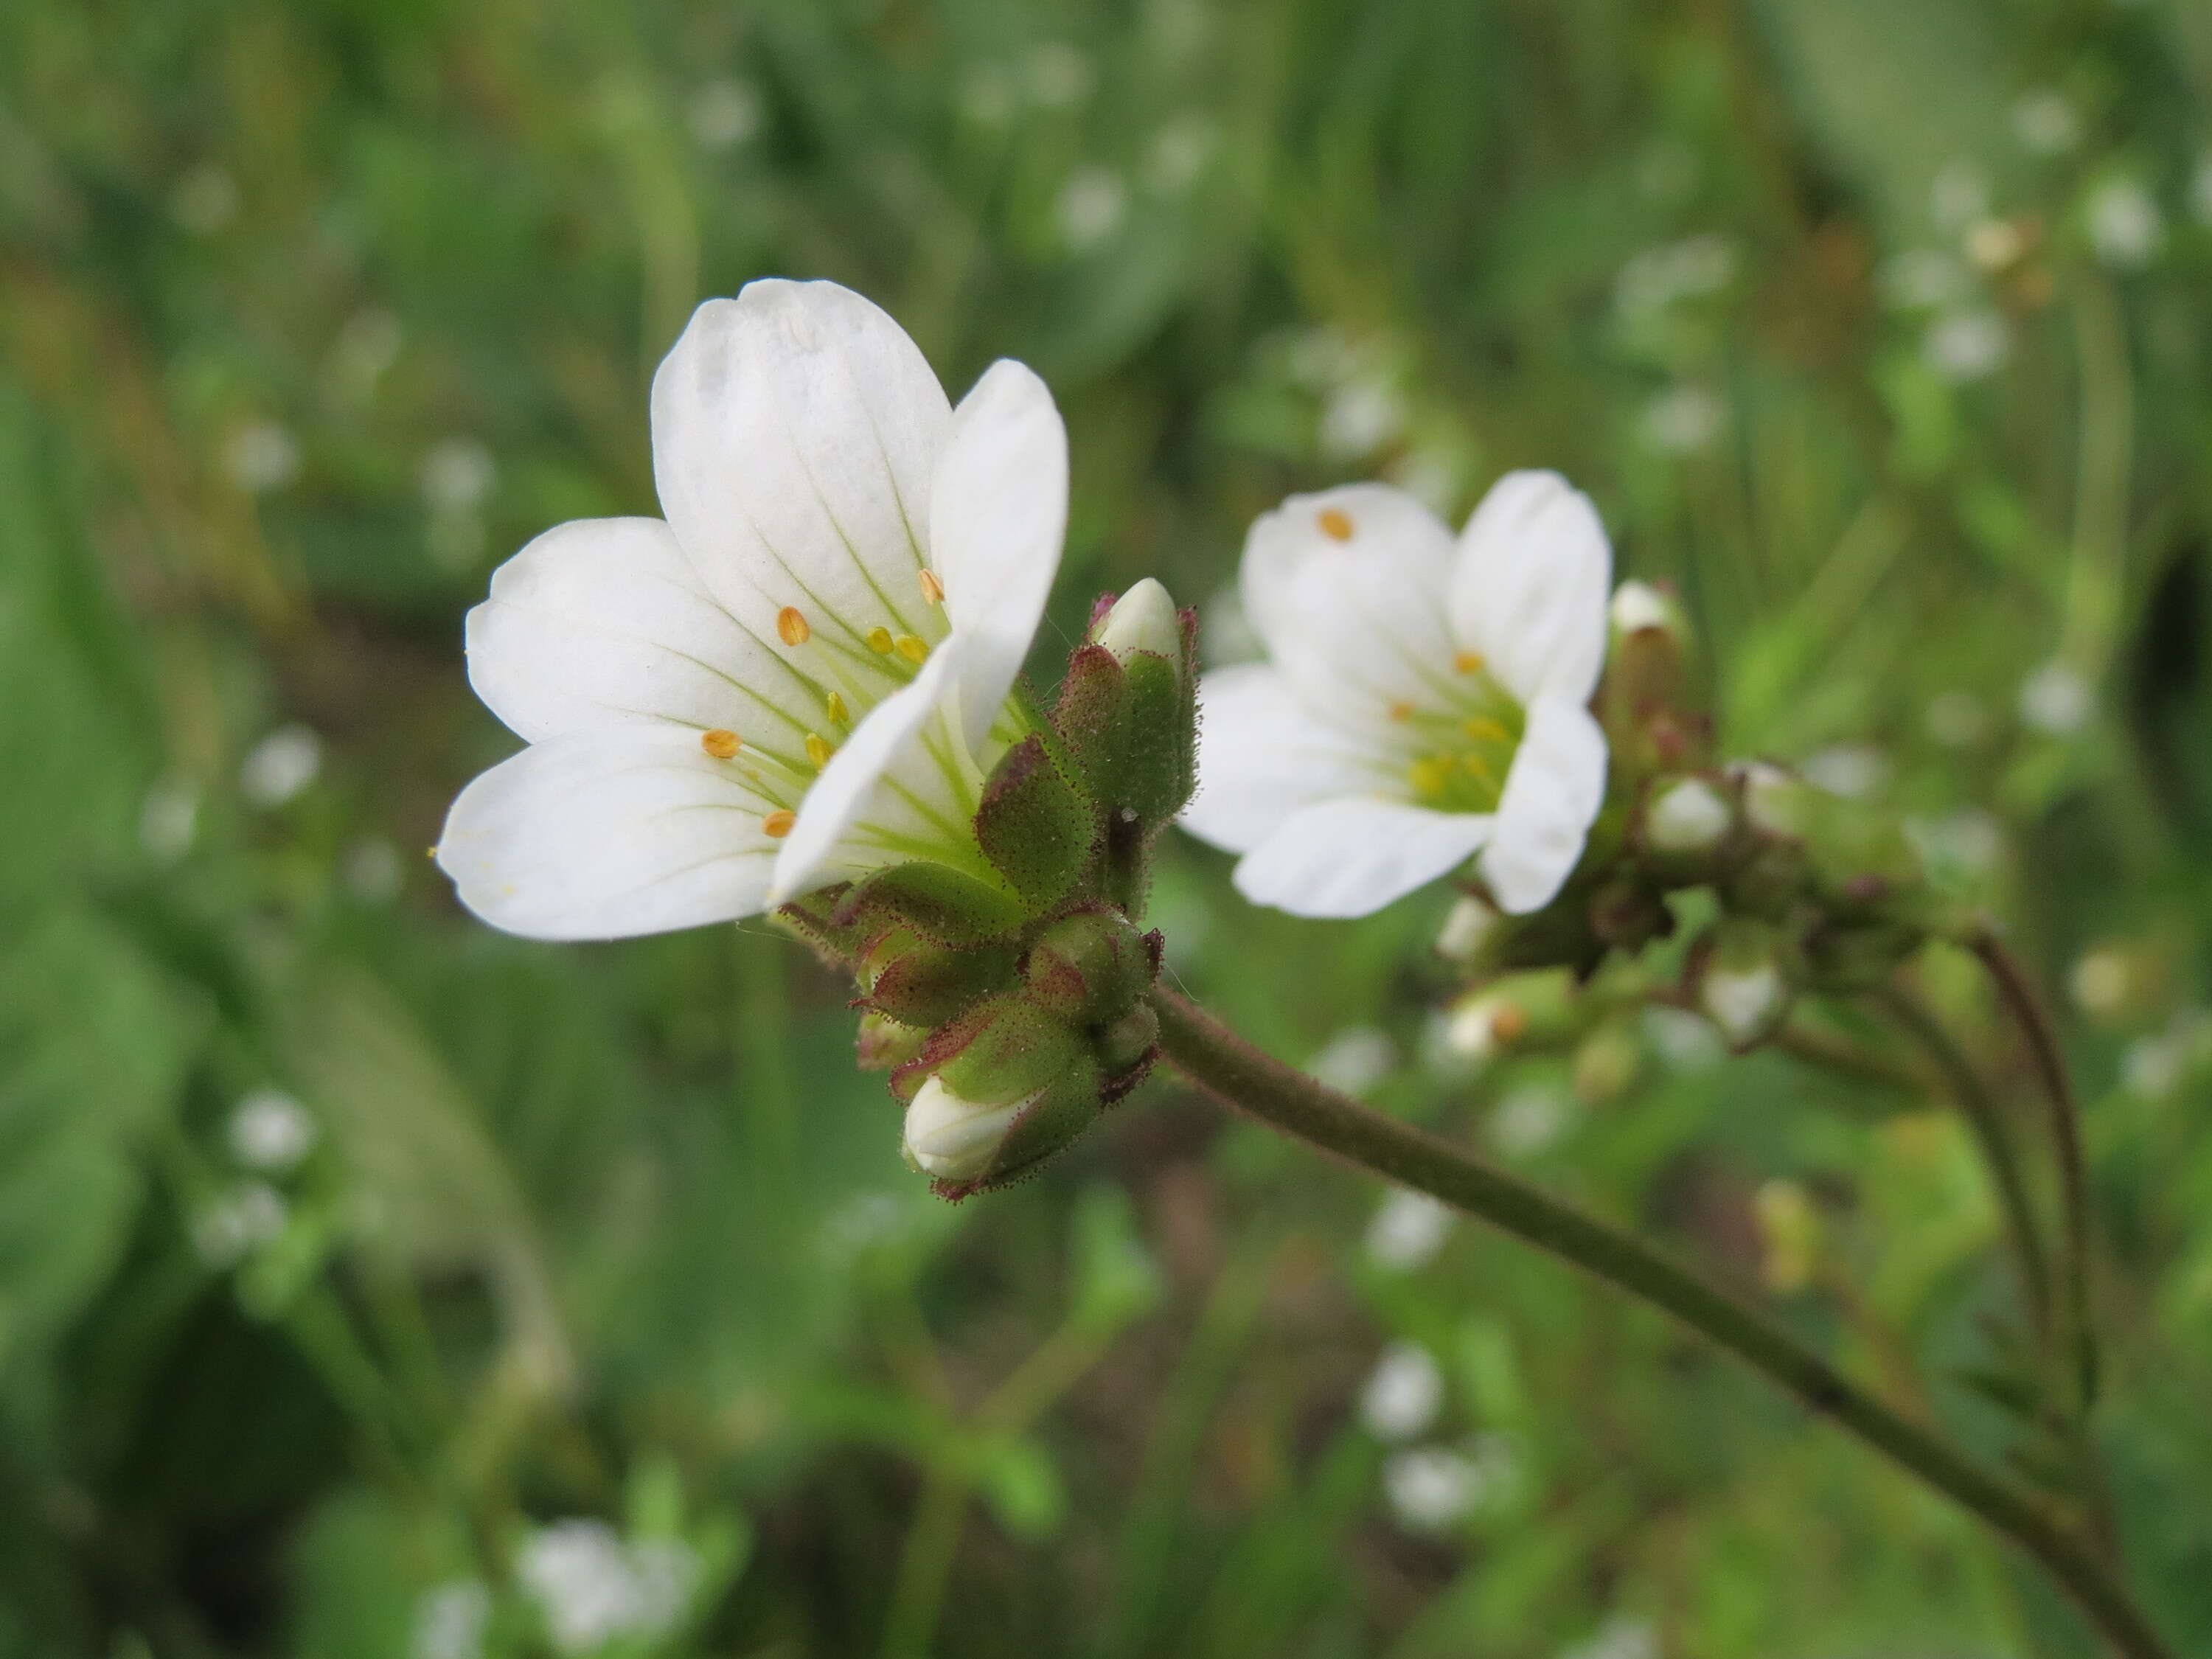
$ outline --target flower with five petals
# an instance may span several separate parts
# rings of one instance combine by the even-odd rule
[[[1044,383],[1018,362],[996,362],[955,409],[914,342],[869,301],[832,283],[763,280],[700,307],[654,377],[651,403],[656,485],[665,517],[575,520],[544,532],[501,568],[467,623],[468,671],[476,692],[530,746],[471,781],[452,805],[436,855],[469,908],[499,928],[538,939],[611,939],[738,918],[892,863],[934,860],[1003,886],[979,848],[972,822],[991,765],[1039,720],[1011,693],[1057,569],[1066,513],[1065,429]]]
[[[1199,837],[1241,855],[1235,884],[1250,900],[1310,918],[1364,915],[1471,860],[1500,908],[1522,915],[1548,904],[1578,861],[1606,790],[1607,740],[1588,708],[1606,653],[1611,555],[1602,526],[1589,501],[1553,472],[1516,471],[1498,481],[1457,538],[1414,498],[1387,486],[1364,483],[1289,499],[1249,532],[1241,572],[1242,604],[1270,660],[1217,670],[1201,681],[1199,789],[1182,821]]]

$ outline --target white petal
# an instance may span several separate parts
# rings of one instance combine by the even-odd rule
[[[1482,846],[1492,832],[1489,815],[1449,814],[1370,797],[1334,799],[1308,806],[1294,813],[1236,867],[1234,884],[1248,899],[1308,918],[1346,918],[1367,915],[1454,869]]]
[[[1360,792],[1375,781],[1360,748],[1314,719],[1292,693],[1282,672],[1268,664],[1249,664],[1219,670],[1201,678],[1198,696],[1200,714],[1197,792],[1181,817],[1184,827],[1202,840],[1231,852],[1249,853],[1280,827],[1288,814],[1316,802]]]
[[[875,707],[860,722],[809,788],[777,859],[770,902],[777,904],[833,881],[902,860],[896,850],[881,845],[887,834],[928,843],[972,835],[973,802],[962,799],[951,783],[951,772],[968,762],[958,720],[965,641],[955,635],[938,647],[913,682]]]
[[[1462,647],[1485,656],[1498,680],[1525,703],[1547,695],[1580,704],[1589,701],[1601,668],[1607,640],[1611,552],[1601,523],[1589,500],[1553,471],[1523,471],[1507,474],[1486,494],[1462,533],[1449,592],[1451,628]]]
[[[695,732],[720,726],[748,742],[792,756],[802,755],[805,732],[820,722],[819,701],[775,653],[744,629],[709,597],[665,525],[654,519],[575,520],[540,535],[494,573],[489,599],[469,612],[466,627],[469,672],[476,692],[509,727],[530,741],[589,731],[673,721]]]
[[[1048,390],[1033,371],[1004,359],[988,370],[954,412],[951,435],[939,461],[930,498],[929,547],[933,569],[943,586],[946,614],[965,642],[963,696],[969,743],[982,743],[1035,637],[1061,555],[1067,510],[1068,465],[1066,431]]]
[[[1530,705],[1524,733],[1508,774],[1498,809],[1496,832],[1483,854],[1480,869],[1504,912],[1518,915],[1537,910],[1551,901],[1578,861],[1605,793],[1608,749],[1602,731],[1583,707],[1561,698],[1544,698]]]
[[[932,477],[950,428],[950,404],[921,352],[891,319],[862,297],[835,284],[768,279],[748,284],[736,298],[702,304],[654,376],[652,402],[655,477],[667,520],[711,591],[737,616],[792,606],[841,650],[866,653],[865,634],[877,625],[934,641],[945,629],[919,586]]]
[[[1241,571],[1241,592],[1245,613],[1297,694],[1316,716],[1350,729],[1383,725],[1394,703],[1426,704],[1450,675],[1453,649],[1443,611],[1451,556],[1450,532],[1420,502],[1403,492],[1380,484],[1360,484],[1290,499],[1255,521],[1248,535]]]
[[[734,765],[706,757],[694,734],[681,730],[640,727],[562,738],[532,746],[472,781],[450,810],[436,855],[465,905],[483,920],[507,932],[546,939],[610,939],[681,928],[756,914],[764,907],[775,846],[761,828],[771,805],[750,788]]]

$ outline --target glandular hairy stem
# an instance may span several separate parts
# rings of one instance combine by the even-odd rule
[[[2027,1492],[1972,1462],[1928,1429],[1880,1401],[1770,1320],[1642,1243],[1430,1133],[1369,1109],[1261,1052],[1188,1001],[1157,987],[1150,997],[1159,1020],[1163,1053],[1189,1080],[1217,1100],[1356,1166],[1451,1205],[1669,1314],[1971,1512],[2039,1564],[2072,1596],[2093,1626],[2127,1659],[2172,1659],[2171,1651],[2085,1543]]]

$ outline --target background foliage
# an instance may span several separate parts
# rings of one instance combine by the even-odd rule
[[[842,989],[762,928],[561,949],[499,938],[460,914],[422,855],[457,786],[514,745],[466,692],[458,622],[499,558],[560,519],[652,509],[645,383],[695,301],[768,272],[836,277],[888,307],[957,389],[1001,354],[1046,374],[1073,427],[1075,518],[1042,677],[1098,591],[1156,572],[1236,650],[1230,581],[1244,524],[1290,489],[1382,473],[1459,514],[1507,466],[1557,465],[1597,496],[1628,573],[1678,581],[1704,634],[1725,742],[1896,803],[1950,878],[2004,915],[2069,1002],[2105,1225],[2110,1451],[2143,1595],[2185,1650],[2212,1647],[2212,1082],[2202,927],[2212,895],[2212,15],[2191,0],[785,0],[759,5],[416,0],[17,0],[0,15],[0,1655],[2078,1655],[2069,1620],[1964,1521],[1658,1322],[1491,1237],[1448,1228],[1158,1082],[1022,1190],[950,1211],[897,1164],[895,1107],[850,1065]],[[1437,894],[1358,925],[1298,924],[1241,907],[1216,856],[1181,843],[1156,896],[1176,976],[1278,1051],[1492,1150],[1704,1263],[1995,1453],[2004,1420],[1969,1384],[2006,1297],[1990,1207],[1959,1129],[1911,1079],[1841,1089],[1774,1053],[1732,1062],[1680,1020],[1474,1068],[1435,1040]],[[1954,962],[1923,976],[2021,1095],[2016,1058]]]

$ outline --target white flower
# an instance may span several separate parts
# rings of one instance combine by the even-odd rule
[[[228,1127],[228,1140],[234,1154],[241,1164],[258,1170],[281,1171],[293,1168],[313,1147],[319,1135],[316,1122],[297,1099],[277,1090],[258,1090],[246,1097],[234,1110]]]
[[[1398,1064],[1397,1048],[1388,1034],[1375,1027],[1355,1026],[1340,1031],[1306,1062],[1307,1073],[1332,1089],[1358,1097],[1388,1078]]]
[[[322,759],[322,743],[313,730],[295,722],[274,730],[247,753],[240,765],[240,787],[247,799],[257,805],[270,808],[280,807],[300,795],[319,775]]]
[[[1200,787],[1184,822],[1200,838],[1243,855],[1234,878],[1246,898],[1310,917],[1350,917],[1371,912],[1474,858],[1499,908],[1521,915],[1547,904],[1578,860],[1605,789],[1607,743],[1587,708],[1606,650],[1611,551],[1594,508],[1556,473],[1522,471],[1492,488],[1457,540],[1416,500],[1390,487],[1366,483],[1291,499],[1252,526],[1241,568],[1243,608],[1272,660],[1214,672],[1201,683]]]
[[[988,1169],[1016,1118],[1042,1091],[997,1107],[962,1098],[934,1074],[924,1082],[906,1109],[903,1130],[903,1149],[917,1168],[940,1180],[958,1182],[979,1178]]]
[[[2087,720],[2093,704],[2089,685],[2078,672],[2062,661],[2052,660],[2040,666],[2023,681],[2018,696],[2021,719],[2033,728],[2054,736],[2063,736],[2079,731]]]
[[[555,1647],[564,1653],[588,1652],[625,1635],[654,1636],[666,1631],[681,1614],[696,1579],[698,1561],[688,1547],[673,1540],[657,1540],[630,1547],[604,1522],[574,1518],[537,1531],[520,1551],[516,1575],[543,1610]]]
[[[1731,1041],[1746,1042],[1763,1030],[1782,1004],[1787,988],[1778,969],[1767,962],[1741,968],[1714,965],[1705,972],[1699,989],[1700,1006]]]
[[[656,479],[665,517],[579,520],[544,533],[494,574],[489,599],[468,617],[469,674],[478,696],[531,746],[471,782],[452,807],[437,855],[469,908],[503,930],[546,939],[622,937],[738,918],[892,863],[933,859],[1003,886],[977,848],[971,823],[983,777],[1030,718],[1007,699],[1057,568],[1066,506],[1066,434],[1048,392],[1035,374],[1012,361],[995,363],[954,410],[915,343],[877,307],[833,283],[764,280],[701,307],[654,378],[652,401]]]
[[[289,428],[271,421],[256,420],[240,427],[230,435],[223,453],[223,465],[234,485],[250,494],[264,494],[281,488],[295,477],[301,464],[300,443]]]
[[[1361,1397],[1361,1420],[1377,1438],[1395,1441],[1410,1439],[1425,1432],[1434,1423],[1444,1401],[1444,1379],[1439,1365],[1427,1349],[1412,1342],[1394,1343],[1380,1358]]]
[[[1396,1452],[1386,1461],[1382,1473],[1385,1493],[1393,1513],[1402,1526],[1413,1532],[1440,1532],[1463,1520],[1483,1498],[1487,1481],[1484,1469],[1473,1457],[1449,1447],[1428,1446]]]
[[[2002,367],[2010,349],[2010,330],[2002,315],[1992,310],[1963,310],[1942,316],[1929,325],[1923,342],[1923,354],[1929,367],[1945,379],[1960,383],[1984,377]]]
[[[1687,778],[1671,785],[1652,801],[1646,811],[1644,828],[1650,846],[1664,853],[1689,854],[1706,852],[1717,846],[1733,824],[1733,812],[1729,804],[1711,785],[1698,778]]]
[[[416,1602],[412,1646],[413,1659],[480,1659],[493,1603],[488,1586],[477,1579],[458,1579],[441,1583],[423,1593]]]
[[[1366,1255],[1376,1267],[1390,1271],[1410,1271],[1425,1265],[1441,1249],[1456,1218],[1452,1210],[1435,1198],[1403,1188],[1391,1189],[1369,1224],[1364,1241]]]
[[[1109,167],[1088,167],[1071,176],[1057,198],[1055,211],[1063,240],[1070,249],[1079,252],[1095,246],[1112,235],[1125,218],[1129,194],[1120,175]]]
[[[2090,239],[2099,257],[2105,264],[2119,268],[2134,268],[2146,264],[2158,252],[2165,240],[2164,218],[2157,203],[2140,182],[2124,177],[2108,179],[2092,191],[2086,210]]]

